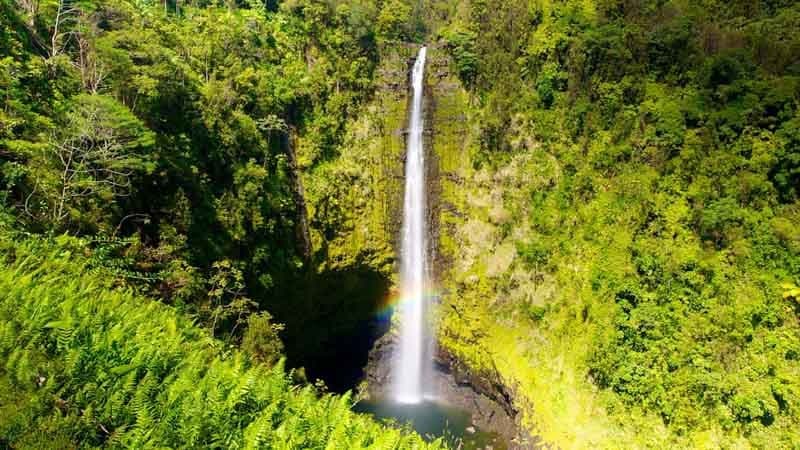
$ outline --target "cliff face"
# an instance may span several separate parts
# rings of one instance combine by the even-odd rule
[[[561,347],[537,347],[543,335],[527,312],[547,303],[555,282],[518,261],[516,243],[526,232],[529,209],[526,199],[532,190],[545,188],[558,177],[557,167],[544,151],[532,151],[495,164],[479,166],[479,111],[450,69],[450,61],[442,47],[429,46],[426,76],[426,134],[431,252],[440,299],[436,316],[439,349],[437,361],[442,369],[453,373],[446,383],[465,386],[502,406],[528,430],[552,442],[586,444],[575,437],[573,427],[558,424],[565,411],[537,409],[534,401],[548,395],[559,396],[565,391],[546,391],[546,385],[568,385],[583,382],[574,374],[543,365],[583,355],[542,353],[560,351]],[[343,280],[330,288],[359,294],[336,304],[342,309],[365,306],[378,309],[382,301],[396,285],[398,242],[402,216],[404,153],[409,95],[408,75],[418,47],[410,46],[384,50],[376,95],[357,120],[350,124],[347,141],[336,158],[304,170],[303,176],[317,273],[338,273],[358,267],[377,273],[385,280],[383,293],[373,290],[369,299],[357,290],[359,279]],[[368,380],[372,387],[388,384],[389,360],[394,341],[390,332],[375,345],[367,371]],[[569,397],[558,400],[575,417],[594,414],[592,399]],[[370,331],[373,340],[390,329],[384,321]],[[302,168],[302,144],[298,145],[298,160]],[[348,345],[346,339],[334,345]],[[546,398],[548,406],[557,401]]]
[[[279,295],[285,297],[290,310],[278,318],[285,317],[286,327],[284,334],[290,364],[305,367],[309,377],[323,379],[332,391],[344,391],[353,387],[362,377],[368,354],[375,340],[389,328],[388,317],[382,314],[395,282],[396,243],[402,214],[404,138],[408,98],[406,77],[416,49],[410,45],[383,49],[381,63],[376,74],[375,95],[347,125],[344,143],[328,154],[320,154],[318,147],[301,135],[293,142],[296,157],[292,163],[297,169],[306,211],[310,258],[305,270],[298,278],[286,283]]]
[[[448,70],[449,61],[442,50],[435,49],[430,52],[431,63],[430,82],[434,106],[432,116],[433,150],[438,172],[433,194],[436,206],[439,285],[442,293],[437,326],[441,358],[456,368],[474,386],[501,401],[510,404],[522,426],[545,442],[558,446],[584,448],[599,444],[611,446],[625,442],[624,431],[612,424],[579,371],[585,354],[570,348],[567,340],[557,339],[538,319],[537,313],[556,299],[558,280],[520,258],[519,245],[532,242],[530,217],[533,213],[530,198],[538,190],[546,190],[560,179],[559,165],[552,156],[523,135],[519,136],[529,151],[488,157],[480,152],[480,111],[455,77]],[[558,296],[579,296],[581,283],[563,283]],[[581,312],[572,310],[564,312],[569,318]],[[651,432],[657,433],[658,423],[653,420]]]
[[[569,448],[581,448],[625,446],[637,431],[621,428],[610,419],[581,371],[586,356],[542,322],[540,313],[559,298],[578,298],[585,285],[578,279],[557,279],[535,264],[521,258],[520,247],[532,242],[530,217],[534,214],[531,196],[554,185],[560,178],[560,168],[555,158],[521,131],[518,138],[527,151],[489,155],[480,152],[480,110],[448,68],[448,60],[443,50],[433,49],[431,53],[431,89],[435,104],[432,115],[433,147],[438,173],[435,187],[438,254],[437,263],[441,298],[437,327],[441,358],[453,366],[474,386],[511,405],[521,425],[530,433],[548,444]],[[660,436],[658,420],[647,418],[644,423],[649,433]],[[579,309],[570,308],[562,311],[566,321],[582,315]],[[580,265],[574,265],[564,270],[580,274]],[[666,445],[663,436],[652,440]]]
[[[434,237],[436,244],[436,269],[441,298],[437,316],[437,327],[440,363],[449,366],[459,379],[508,408],[508,413],[516,417],[519,424],[530,432],[539,431],[533,426],[531,401],[518,387],[521,381],[519,375],[507,362],[524,360],[524,356],[513,352],[513,346],[499,345],[498,339],[510,331],[508,322],[504,322],[498,314],[494,277],[508,268],[515,255],[514,248],[502,242],[503,226],[508,221],[498,189],[502,189],[501,180],[493,179],[489,170],[475,170],[478,145],[478,121],[470,97],[450,69],[450,61],[444,49],[434,47],[429,53],[430,60],[429,81],[433,106],[431,110],[432,148],[436,177],[430,191],[433,205]],[[538,442],[527,437],[519,437],[514,441],[518,446],[523,442]]]
[[[390,278],[395,272],[394,265],[396,258],[395,246],[400,230],[402,213],[403,175],[408,96],[408,67],[413,61],[416,49],[411,45],[383,49],[377,76],[375,96],[355,121],[349,124],[345,142],[337,156],[305,170],[303,180],[306,189],[313,253],[318,270],[334,270],[365,264]]]
[[[530,214],[529,195],[537,189],[545,189],[559,178],[558,166],[550,155],[538,148],[488,164],[481,160],[479,145],[479,111],[450,69],[450,62],[443,48],[429,47],[426,86],[426,138],[431,246],[440,301],[437,311],[438,364],[455,375],[449,382],[467,386],[503,406],[529,431],[559,445],[587,446],[612,429],[592,394],[581,396],[584,380],[573,368],[584,355],[570,351],[558,342],[542,345],[548,334],[537,325],[535,312],[546,305],[554,296],[555,280],[519,260],[517,243],[526,240]],[[318,273],[342,273],[358,267],[380,275],[385,282],[382,289],[370,290],[368,299],[358,288],[361,278],[338,278],[327,293],[320,292],[320,301],[330,302],[326,294],[348,292],[355,294],[334,304],[340,310],[365,307],[375,313],[396,284],[398,241],[402,215],[403,173],[408,104],[408,73],[418,47],[410,46],[384,51],[375,98],[349,127],[347,142],[336,157],[303,171],[315,266]],[[387,384],[392,338],[391,332],[376,344],[368,370],[369,383],[376,385]],[[566,416],[576,420],[590,433],[580,436],[575,427],[561,422]],[[390,329],[384,321],[369,330],[372,340]],[[337,338],[333,346],[349,346],[347,339]],[[298,161],[302,168],[303,144],[298,145]],[[332,367],[341,371],[341,361],[332,361]]]

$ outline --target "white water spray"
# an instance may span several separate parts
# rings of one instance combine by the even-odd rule
[[[401,403],[419,403],[423,398],[423,373],[427,371],[426,365],[430,359],[429,346],[425,324],[427,271],[428,267],[427,242],[425,161],[423,143],[423,105],[424,73],[426,58],[426,47],[422,47],[413,68],[412,81],[413,93],[407,142],[405,173],[404,215],[402,230],[401,267],[401,287],[399,356],[396,360],[395,377],[395,400]]]

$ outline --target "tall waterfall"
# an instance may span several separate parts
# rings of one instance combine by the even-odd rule
[[[402,230],[401,267],[401,286],[399,354],[394,372],[395,400],[401,403],[419,403],[423,398],[423,375],[427,370],[427,365],[432,364],[430,360],[430,348],[427,336],[425,293],[428,267],[426,205],[425,157],[423,145],[423,105],[424,73],[426,58],[426,47],[421,47],[413,69],[412,82],[413,94],[409,124],[405,170],[404,216]]]

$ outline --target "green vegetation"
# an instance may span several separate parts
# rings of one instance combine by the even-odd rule
[[[402,183],[407,71],[418,41],[431,42],[428,75],[434,205],[437,214],[443,295],[439,342],[475,370],[508,386],[530,431],[563,448],[800,448],[800,50],[800,4],[790,0],[423,0],[189,0],[0,0],[0,382],[0,445],[22,448],[90,446],[422,448],[420,439],[349,413],[351,400],[304,385],[306,376],[324,376],[334,391],[351,388],[354,375],[341,367],[365,364],[373,318],[393,285]]]
[[[387,448],[438,448],[438,443],[427,445],[416,435],[379,425],[366,416],[351,413],[352,398],[319,393],[313,386],[294,387],[281,362],[272,366],[258,363],[263,352],[250,353],[249,349],[276,346],[274,334],[245,337],[244,353],[214,339],[173,308],[135,295],[130,289],[114,289],[107,274],[93,273],[82,255],[87,244],[74,238],[61,237],[53,241],[36,239],[18,243],[5,236],[0,239],[3,257],[0,272],[0,393],[0,444],[17,448],[75,448],[111,447],[120,448],[180,447],[219,448]],[[260,317],[260,328],[271,328],[267,317]]]
[[[363,366],[368,348],[355,352],[347,338],[370,344],[360,333],[386,297],[393,268],[393,216],[388,203],[396,191],[402,140],[393,130],[402,128],[405,115],[404,70],[406,47],[394,43],[422,33],[419,7],[393,9],[393,4],[373,1],[161,2],[119,0],[1,0],[0,13],[0,227],[42,236],[81,236],[80,261],[60,260],[56,250],[36,256],[44,268],[25,290],[85,271],[93,275],[75,281],[75,292],[43,291],[52,303],[82,304],[96,292],[79,290],[87,282],[134,291],[115,320],[133,328],[171,329],[171,322],[194,322],[168,357],[152,356],[159,370],[150,375],[137,365],[116,398],[115,366],[90,367],[60,379],[46,390],[26,377],[30,372],[73,364],[76,353],[37,352],[38,340],[25,347],[36,357],[16,374],[16,361],[4,372],[2,445],[24,448],[39,447],[47,433],[57,431],[63,445],[186,445],[231,447],[255,442],[246,430],[254,419],[277,440],[260,446],[314,447],[421,446],[417,440],[347,414],[351,400],[326,397],[310,388],[293,387],[276,363],[285,357],[299,386],[309,377],[325,376],[333,390],[353,387],[351,372],[336,380],[328,367],[341,368],[343,356],[330,350],[339,344]],[[188,416],[213,404],[178,405],[170,394],[176,377],[205,385],[197,395],[223,400],[244,375],[264,379],[244,406],[233,403],[196,420]],[[95,340],[107,326],[88,322],[91,309],[74,311],[86,339]],[[21,307],[18,315],[3,315],[13,343],[18,342],[17,331],[28,318]],[[5,239],[2,256],[10,261],[33,244],[24,239],[17,245]],[[205,376],[203,370],[215,357],[220,359],[224,374]],[[153,424],[140,423],[134,433],[132,419],[144,414],[159,414]],[[170,428],[182,421],[215,437]],[[139,345],[159,346],[156,338],[151,342],[131,342],[126,352],[139,352]],[[100,392],[88,380],[97,375],[109,382]],[[142,406],[132,393],[143,379],[142,401],[153,401]],[[371,221],[366,227],[352,223],[363,211]],[[141,357],[148,368],[150,353],[163,350],[146,346]],[[374,93],[389,81],[397,86],[392,93]],[[23,277],[34,268],[25,266],[7,277]],[[77,264],[76,272],[54,273],[69,264]],[[175,311],[153,305],[145,296],[171,306]],[[236,355],[237,347],[264,368]],[[387,204],[367,203],[363,191]],[[34,302],[26,294],[13,302]],[[258,419],[268,409],[271,422]],[[18,404],[30,408],[16,415]],[[389,48],[381,59],[380,45]]]
[[[77,2],[66,1],[20,2],[3,2],[0,47],[4,104],[1,120],[3,203],[28,230],[101,236],[104,240],[130,236],[129,244],[115,250],[133,271],[150,282],[140,287],[171,302],[186,305],[208,323],[222,321],[220,329],[231,329],[241,310],[253,310],[250,299],[267,307],[275,286],[312,269],[307,220],[293,143],[302,138],[302,167],[312,167],[336,156],[348,120],[372,91],[372,77],[378,60],[376,39],[383,38],[372,28],[377,12],[370,4],[303,1],[285,3],[279,9],[238,5],[154,4],[113,0]]]
[[[800,277],[799,119],[800,115],[800,8],[795,2],[567,1],[508,2],[473,0],[439,32],[453,72],[468,89],[469,99],[456,92],[448,94],[456,104],[437,112],[437,124],[466,109],[470,134],[436,146],[445,170],[442,222],[450,231],[442,238],[443,250],[452,261],[447,280],[440,341],[479,370],[498,375],[513,391],[530,427],[564,448],[699,447],[796,448],[800,443],[800,317],[789,284]]]
[[[119,281],[190,313],[219,338],[236,344],[242,340],[250,314],[267,311],[286,327],[281,332],[290,364],[316,373],[330,343],[371,317],[387,290],[393,259],[389,204],[372,207],[373,226],[359,240],[372,239],[370,246],[350,245],[338,252],[335,242],[363,229],[342,219],[359,211],[341,212],[348,180],[362,177],[372,193],[383,189],[381,171],[353,166],[371,158],[393,174],[398,161],[374,153],[375,146],[350,148],[357,119],[374,102],[380,44],[393,48],[395,40],[419,34],[418,9],[394,10],[389,3],[368,1],[214,2],[137,2],[126,0],[4,0],[0,5],[0,84],[4,93],[0,110],[0,210],[20,227],[33,232],[92,236],[98,264],[115,267]],[[392,101],[404,108],[403,95]],[[383,146],[394,151],[394,142]]]

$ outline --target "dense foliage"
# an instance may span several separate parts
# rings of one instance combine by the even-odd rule
[[[0,274],[0,428],[0,445],[16,448],[179,448],[379,448],[392,449],[429,447],[416,435],[379,425],[366,416],[351,413],[352,399],[346,396],[321,395],[313,386],[294,386],[281,362],[272,366],[260,363],[247,352],[241,352],[209,337],[207,331],[195,326],[186,316],[158,302],[136,296],[128,289],[113,289],[107,273],[92,271],[85,258],[86,242],[64,236],[54,241],[35,239],[19,243],[4,235],[0,240],[2,267]]]
[[[445,318],[444,339],[483,367],[492,363],[470,349],[482,340],[491,360],[516,351],[527,363],[505,362],[507,381],[525,385],[542,427],[567,446],[725,446],[746,441],[757,447],[793,448],[800,445],[800,357],[800,319],[796,305],[782,297],[781,285],[800,278],[800,32],[800,5],[791,1],[692,2],[674,1],[475,1],[440,34],[452,60],[452,70],[470,90],[476,126],[470,167],[461,167],[461,193],[447,198],[463,207],[451,251],[457,259],[452,275],[456,293]]]
[[[257,426],[281,430],[280,443],[293,448],[318,445],[331,432],[344,432],[353,445],[368,443],[379,430],[364,420],[348,418],[349,399],[328,399],[314,404],[312,389],[292,388],[281,369],[267,369],[286,356],[291,367],[305,366],[310,377],[325,375],[328,364],[341,369],[342,358],[330,346],[342,345],[358,362],[366,353],[338,340],[342,334],[356,340],[388,290],[392,259],[385,235],[379,239],[380,259],[362,261],[375,249],[349,248],[346,255],[330,255],[333,236],[350,232],[330,212],[339,200],[325,193],[342,187],[326,174],[350,172],[351,161],[339,162],[350,124],[373,96],[380,47],[422,34],[420,7],[392,1],[350,0],[242,1],[0,0],[0,227],[49,236],[65,234],[84,238],[77,252],[86,255],[77,268],[97,274],[103,286],[117,285],[176,307],[164,316],[146,299],[125,294],[125,326],[158,329],[191,319],[203,329],[188,327],[173,355],[160,359],[159,341],[132,343],[128,350],[160,367],[152,376],[133,368],[117,397],[114,375],[102,391],[86,380],[107,374],[114,367],[80,367],[45,389],[26,377],[43,365],[61,368],[83,353],[37,353],[38,340],[25,347],[36,361],[5,378],[0,446],[37,447],[46,433],[55,429],[64,446],[76,444],[231,446],[253,441],[243,431],[269,402],[273,419]],[[193,430],[169,430],[177,421],[142,423],[128,434],[138,413],[189,421],[190,405],[165,403],[178,369],[168,364],[179,365],[189,383],[207,383],[209,396],[224,398],[235,377],[266,378],[244,407],[235,402],[190,424],[216,436],[195,435]],[[72,306],[86,340],[100,339],[84,308],[104,308],[83,304],[83,278],[50,300]],[[264,368],[236,360],[227,373],[204,379],[204,365],[214,358],[232,359],[228,345],[238,346]],[[25,289],[45,283],[68,263],[54,251],[37,259],[45,269]],[[16,333],[5,335],[14,344],[29,337],[16,335],[31,308],[11,315],[12,302],[2,320]],[[152,404],[135,403],[132,391],[143,376]],[[358,368],[329,383],[336,391],[352,388]],[[305,421],[303,405],[293,412],[291,402],[308,403],[308,414],[327,414],[327,419]],[[13,261],[15,252],[28,253],[27,244],[18,248],[5,241],[3,255]],[[298,416],[297,429],[280,425],[280,411]],[[387,446],[408,440],[387,430]],[[213,346],[214,352],[190,356],[195,350]],[[339,448],[351,446],[334,437],[329,444]],[[318,433],[305,436],[307,426],[322,426]],[[2,356],[11,358],[11,343]],[[303,383],[304,370],[294,374]]]
[[[91,236],[98,266],[115,267],[118,279],[193,315],[219,338],[241,343],[249,314],[268,312],[286,326],[281,332],[291,365],[311,368],[328,355],[325,346],[372,315],[388,284],[386,263],[365,266],[352,257],[328,274],[328,245],[312,239],[318,231],[327,237],[345,228],[330,211],[338,201],[316,193],[337,188],[325,171],[337,166],[348,126],[372,96],[380,46],[421,34],[420,9],[401,2],[362,0],[302,0],[282,2],[159,2],[119,0],[3,0],[0,4],[0,209],[2,216],[27,231]],[[348,289],[340,289],[343,276],[353,280]],[[304,180],[312,186],[307,195]]]
[[[0,285],[0,444],[35,448],[50,439],[59,444],[241,446],[272,438],[291,446],[416,445],[416,441],[347,413],[348,402],[291,385],[279,362],[285,352],[291,364],[321,375],[327,365],[342,373],[342,355],[331,348],[369,345],[367,321],[391,286],[401,184],[406,72],[415,49],[407,41],[433,40],[429,68],[432,169],[441,175],[431,203],[442,219],[436,235],[444,256],[440,343],[476,369],[512,386],[526,423],[547,440],[566,448],[800,447],[800,49],[800,4],[791,0],[469,0],[303,0],[269,1],[0,0],[0,226],[37,234],[82,236],[82,240],[3,239]]]
[[[291,2],[276,8],[227,4],[199,6],[188,3],[156,5],[124,1],[28,1],[2,2],[1,73],[4,94],[0,129],[3,205],[29,230],[131,239],[111,251],[126,260],[128,269],[149,280],[149,291],[179,304],[189,304],[202,320],[229,329],[258,303],[269,303],[274,285],[305,270],[311,258],[302,188],[298,181],[293,140],[302,135],[306,167],[333,155],[347,119],[371,91],[372,74],[377,61],[376,5],[367,3],[306,1]]]

